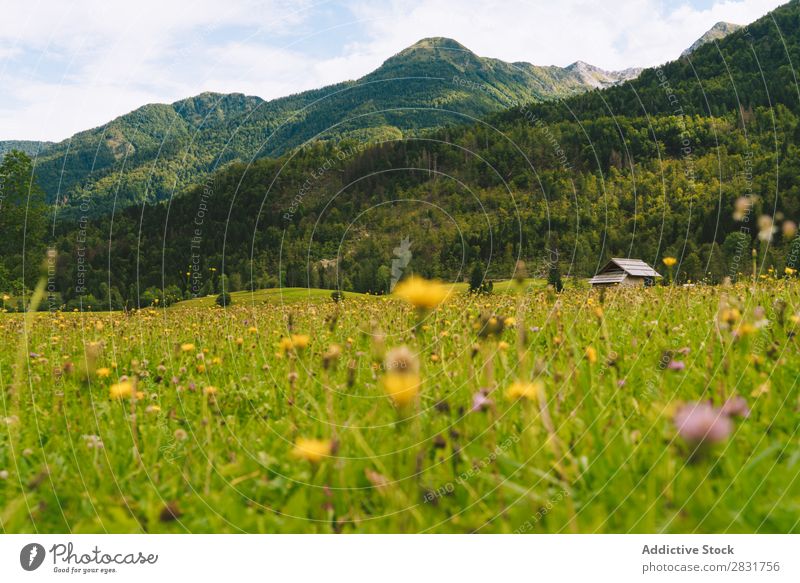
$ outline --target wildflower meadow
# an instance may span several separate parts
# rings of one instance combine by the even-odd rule
[[[800,286],[791,276],[719,286],[675,286],[598,290],[568,286],[561,294],[537,281],[509,282],[490,294],[468,294],[460,288],[415,277],[402,281],[390,296],[292,292],[259,297],[241,291],[226,307],[197,301],[124,312],[53,312],[0,314],[0,396],[0,524],[5,532],[138,533],[374,533],[397,532],[432,533],[791,533],[800,531],[799,373]]]

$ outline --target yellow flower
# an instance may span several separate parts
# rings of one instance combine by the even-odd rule
[[[586,348],[585,353],[587,360],[592,364],[596,363],[597,361],[597,353],[595,349],[590,346]]]
[[[157,405],[150,405],[146,407],[145,411],[148,413],[157,413],[161,411],[161,407]]]
[[[283,337],[280,341],[279,346],[281,350],[285,352],[291,350],[302,350],[308,347],[311,338],[307,335],[301,335],[295,334],[288,337]]]
[[[677,263],[677,259],[675,257],[669,256],[668,257],[664,257],[662,261],[663,261],[664,265],[668,267],[672,267]]]
[[[182,352],[190,352],[195,350],[195,345],[192,343],[183,343],[180,348]]]
[[[253,326],[252,326],[248,328],[248,332],[252,334],[256,334],[258,331],[257,327]]]
[[[435,308],[445,300],[450,293],[449,287],[437,281],[430,281],[420,277],[413,276],[397,284],[394,290],[394,294],[410,303],[417,308],[429,310]]]
[[[508,350],[508,349],[510,346],[508,342],[504,341],[500,341],[498,344],[498,349],[504,351]]]
[[[785,267],[785,269],[784,271],[786,275],[791,276],[798,272],[797,271],[797,270],[790,267]]]
[[[386,393],[398,407],[404,407],[413,402],[419,393],[421,381],[419,376],[413,373],[393,372],[389,372],[383,377],[382,382],[383,388]]]
[[[300,459],[304,459],[312,463],[318,463],[331,454],[331,450],[332,444],[330,440],[326,440],[302,438],[298,438],[295,443],[295,447],[292,453],[293,456]]]
[[[112,371],[108,368],[104,367],[96,369],[96,373],[99,378],[106,378],[110,376],[111,372]]]
[[[129,381],[123,381],[116,384],[112,384],[109,390],[111,398],[118,400],[128,398],[132,395],[133,391],[133,384]]]
[[[725,323],[732,324],[739,320],[741,316],[740,311],[736,308],[726,308],[721,312],[720,316],[720,320]]]
[[[216,387],[212,386],[206,386],[204,389],[204,394],[209,395],[213,395],[217,394],[218,391]]]
[[[291,340],[294,348],[301,350],[307,348],[310,342],[310,337],[307,335],[297,334],[291,335]]]
[[[506,328],[507,327],[514,327],[516,323],[516,319],[513,317],[507,317],[504,322]]]
[[[544,382],[537,380],[532,382],[516,381],[509,387],[506,393],[506,397],[510,400],[516,400],[521,398],[533,401],[537,399],[539,395],[544,389]]]

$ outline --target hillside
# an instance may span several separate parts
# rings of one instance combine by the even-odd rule
[[[58,223],[55,244],[59,252],[56,279],[60,300],[75,308],[88,299],[93,306],[147,303],[158,297],[166,304],[191,295],[277,286],[326,288],[381,293],[389,288],[398,248],[407,238],[411,254],[401,271],[461,282],[478,266],[493,280],[511,277],[517,257],[526,260],[532,277],[544,277],[555,261],[565,275],[589,276],[610,256],[635,256],[655,265],[668,255],[679,259],[673,275],[680,281],[720,281],[752,276],[751,250],[756,249],[758,269],[780,274],[799,267],[800,243],[791,225],[800,218],[800,102],[795,84],[786,81],[792,62],[800,62],[800,4],[793,2],[720,41],[698,47],[691,56],[645,72],[630,83],[574,96],[561,102],[514,107],[473,124],[452,125],[411,139],[391,139],[367,146],[350,135],[337,141],[318,141],[274,159],[265,157],[248,164],[234,162],[167,204],[148,205],[89,220],[81,233],[70,223]],[[75,289],[80,251],[85,258],[87,289],[81,300]],[[386,62],[387,69],[415,60],[414,49]],[[8,283],[19,287],[18,261],[8,260]],[[760,239],[760,214],[776,217]],[[748,224],[734,217],[745,196]]]
[[[30,156],[35,157],[41,151],[53,145],[53,142],[30,141],[22,140],[6,140],[4,141],[0,141],[0,159],[1,161],[6,153],[12,150],[16,150],[21,151]]]
[[[746,111],[759,106],[770,107],[782,105],[796,110],[800,94],[795,68],[800,60],[800,43],[798,37],[800,14],[797,0],[793,0],[756,21],[728,34],[719,42],[702,44],[688,55],[658,67],[644,70],[637,78],[626,84],[612,87],[602,92],[590,92],[573,97],[567,101],[537,104],[529,108],[529,113],[544,121],[583,119],[589,120],[611,115],[633,117],[660,115],[715,116],[734,110]],[[501,113],[508,119],[519,117],[519,109]]]
[[[599,87],[606,87],[636,76],[638,70],[611,73],[580,62],[567,67],[546,67],[479,57],[457,42],[446,38],[429,38],[419,42],[388,59],[381,67],[360,79],[269,101],[248,95],[206,93],[170,104],[148,104],[99,128],[82,132],[41,152],[37,162],[37,176],[50,201],[74,206],[76,199],[91,200],[91,214],[102,214],[116,201],[117,208],[138,202],[163,200],[191,184],[201,183],[208,173],[230,161],[280,155],[314,138],[338,141],[348,137],[364,142],[405,136],[448,125],[464,123],[517,103],[564,97]]]

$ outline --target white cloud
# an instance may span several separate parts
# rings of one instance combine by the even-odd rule
[[[583,0],[562,0],[558,2],[531,2],[527,0],[488,1],[484,0],[433,0],[422,3],[411,0],[392,0],[388,7],[364,1],[353,10],[362,18],[371,20],[369,49],[393,53],[423,37],[442,36],[454,38],[478,54],[510,61],[526,61],[542,65],[567,65],[577,60],[583,60],[607,69],[620,69],[635,66],[652,66],[675,58],[716,22],[725,21],[746,24],[786,1],[782,0],[730,0],[718,2],[703,10],[693,8],[688,3],[670,11],[658,0],[616,0],[612,3]]]
[[[205,79],[214,69],[215,63],[202,58],[218,41],[217,36],[227,27],[240,27],[249,34],[285,35],[308,17],[307,3],[294,0],[240,0],[222,3],[210,0],[198,0],[189,4],[156,0],[141,0],[134,3],[113,3],[100,0],[79,0],[72,2],[13,3],[0,20],[0,81],[4,89],[0,97],[0,139],[63,139],[78,131],[99,125],[148,102],[171,101],[203,91]],[[235,70],[226,77],[232,81],[237,78]]]
[[[356,0],[343,6],[312,0],[197,0],[189,4],[156,0],[121,3],[98,0],[78,0],[67,2],[12,3],[4,12],[0,25],[0,139],[60,139],[100,124],[148,102],[169,102],[205,91],[240,92],[271,98],[362,76],[399,51],[426,36],[449,36],[479,54],[511,61],[564,65],[580,59],[608,69],[657,64],[675,57],[718,20],[748,23],[781,3],[777,0],[721,0],[703,10],[685,4],[668,10],[657,0],[617,0],[614,4],[582,0],[542,1],[520,0],[387,0],[383,2]],[[317,19],[320,14],[329,15],[323,26]]]

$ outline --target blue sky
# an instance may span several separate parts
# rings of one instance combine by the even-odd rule
[[[97,126],[148,102],[170,102],[205,91],[242,92],[268,99],[364,75],[395,53],[427,36],[452,37],[480,55],[515,61],[565,66],[580,59],[607,69],[654,65],[674,58],[717,21],[749,23],[783,2],[776,0],[618,0],[614,2],[514,0],[365,0],[343,1],[280,0],[197,0],[190,3],[165,0],[139,0],[125,3],[99,0],[31,1],[5,6],[0,24],[0,139],[62,140],[80,130]]]

